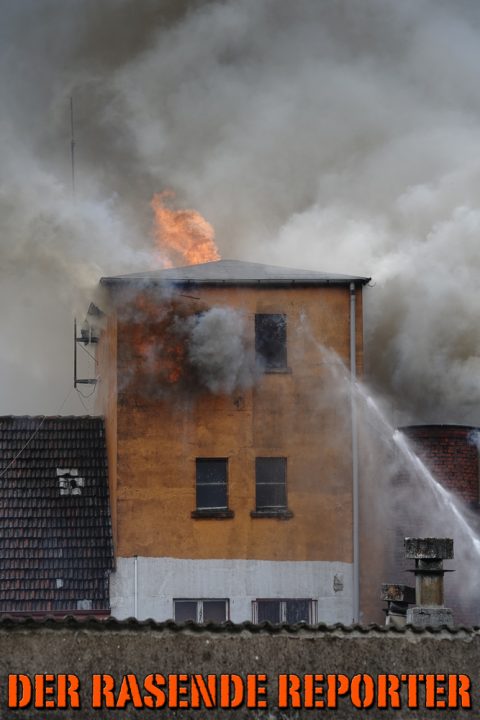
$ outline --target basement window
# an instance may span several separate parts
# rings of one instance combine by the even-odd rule
[[[228,620],[228,599],[174,599],[174,618],[176,623],[191,621],[202,623],[212,622],[213,623],[221,623]]]
[[[263,367],[265,372],[288,372],[287,359],[287,333],[286,314],[255,314],[255,349],[258,363]]]
[[[227,488],[228,458],[196,458],[196,510],[192,512],[192,517],[197,518],[207,517],[224,518],[228,518],[233,517],[233,512],[228,509],[228,493]]]
[[[287,506],[286,469],[287,463],[287,459],[283,457],[257,457],[255,464],[256,494],[256,509],[251,514],[252,517],[273,517],[288,518],[294,516]]]
[[[317,605],[316,601],[309,599],[258,599],[252,602],[252,618],[254,623],[259,623],[267,621],[273,624],[286,623],[291,625],[302,622],[312,624],[316,623],[317,609]]]

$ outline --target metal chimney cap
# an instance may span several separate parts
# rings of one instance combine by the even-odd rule
[[[453,543],[453,539],[449,538],[404,538],[405,553],[405,557],[411,559],[439,560],[450,559],[454,558]]]

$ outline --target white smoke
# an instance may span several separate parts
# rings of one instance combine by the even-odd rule
[[[2,1],[0,101],[4,110],[0,131],[4,151],[0,173],[2,344],[0,352],[2,412],[52,412],[70,381],[71,314],[81,289],[95,286],[99,276],[152,268],[149,201],[152,193],[170,185],[185,206],[198,208],[215,227],[222,256],[374,277],[374,285],[366,291],[366,344],[368,377],[408,419],[478,423],[480,353],[479,296],[480,166],[476,151],[480,138],[477,68],[480,60],[480,7],[475,0],[366,0],[358,4],[347,0],[230,0],[206,2],[107,0],[72,3],[51,0],[11,3]],[[76,198],[71,195],[69,96],[74,95],[76,154]]]

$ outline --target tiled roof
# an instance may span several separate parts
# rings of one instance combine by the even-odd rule
[[[109,575],[113,562],[104,430],[103,419],[96,417],[28,417],[0,416],[0,612],[46,612],[109,611]]]
[[[140,620],[133,618],[119,620],[111,616],[103,620],[93,617],[65,616],[22,617],[5,615],[0,617],[0,631],[18,627],[34,631],[43,627],[59,631],[83,628],[104,633],[126,632],[130,634],[134,632],[161,632],[192,636],[192,634],[203,635],[217,634],[235,637],[249,633],[253,635],[286,635],[290,634],[310,636],[332,635],[348,637],[369,636],[429,636],[434,635],[442,637],[456,636],[468,639],[480,634],[480,627],[476,627],[460,625],[456,626],[425,627],[370,624],[366,625],[358,624],[347,625],[339,623],[329,625],[324,623],[310,625],[305,623],[291,624],[272,624],[266,621],[256,624],[249,621],[241,623],[233,623],[229,621],[220,624],[210,622],[201,624],[191,621],[177,623],[173,620],[159,622],[152,619]]]
[[[311,285],[346,284],[353,282],[364,284],[368,283],[370,278],[274,266],[236,260],[221,260],[218,261],[167,269],[143,272],[126,275],[107,277],[101,278],[101,283],[107,285],[129,283],[163,283],[216,285],[220,284],[235,285],[239,284],[244,285],[266,284],[275,285]]]

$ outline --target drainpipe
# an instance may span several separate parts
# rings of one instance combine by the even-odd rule
[[[356,287],[354,281],[350,285],[350,362],[351,384],[351,417],[352,439],[352,483],[353,505],[353,622],[359,622],[360,612],[360,603],[359,599],[360,593],[359,562],[359,497],[358,474],[358,448],[357,425],[356,398],[355,394],[356,372]]]
[[[136,554],[134,557],[134,617],[138,620],[138,557]]]

